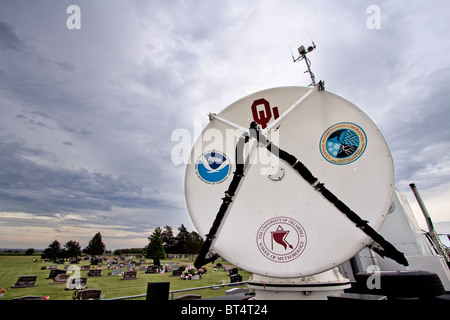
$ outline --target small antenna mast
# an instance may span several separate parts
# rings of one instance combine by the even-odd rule
[[[291,49],[291,55],[294,63],[300,61],[304,60],[308,69],[304,73],[309,73],[311,78],[312,82],[309,86],[316,86],[315,77],[314,73],[311,70],[311,64],[310,60],[306,57],[306,55],[316,49],[316,46],[314,42],[312,42],[312,46],[309,46],[306,50],[303,45],[298,48],[299,57],[295,58],[294,57]],[[322,82],[321,80],[320,85]]]

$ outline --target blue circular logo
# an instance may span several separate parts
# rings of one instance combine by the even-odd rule
[[[222,182],[227,179],[231,171],[231,165],[226,155],[220,152],[216,151],[211,151],[203,154],[198,160],[196,164],[195,169],[197,174],[200,179],[207,183],[213,184],[217,184]]]
[[[334,164],[341,165],[350,163],[356,160],[364,153],[367,143],[367,138],[363,129],[357,125],[352,123],[344,122],[343,123],[339,123],[327,129],[320,140],[320,150],[323,157],[328,161]]]

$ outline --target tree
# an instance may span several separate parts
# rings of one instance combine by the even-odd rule
[[[185,226],[182,224],[178,229],[179,232],[175,238],[175,249],[177,253],[184,253],[185,248],[184,248],[188,238],[189,234],[189,233]]]
[[[203,245],[204,241],[198,233],[194,231],[193,230],[190,234],[189,232],[184,248],[185,253],[190,254],[198,254],[200,251]]]
[[[25,255],[33,255],[35,253],[35,249],[34,248],[30,248],[25,251]]]
[[[44,259],[48,259],[54,261],[58,259],[60,259],[64,257],[64,253],[62,249],[61,248],[60,243],[56,240],[54,240],[49,246],[49,247],[45,249],[41,255],[41,258]]]
[[[68,258],[74,257],[75,258],[81,255],[81,248],[79,243],[75,241],[71,240],[64,244],[65,252],[65,257]]]
[[[161,234],[161,230],[160,228],[156,228],[152,235],[148,237],[149,242],[148,246],[145,247],[144,251],[144,255],[146,258],[153,259],[155,265],[160,265],[160,259],[166,258],[165,257],[165,253],[160,236]]]
[[[92,256],[97,255],[102,255],[104,252],[106,247],[102,241],[102,237],[99,231],[89,242],[89,243],[87,247],[83,249],[83,252],[87,254]]]
[[[164,230],[161,235],[161,239],[166,253],[176,253],[175,250],[175,243],[176,245],[175,238],[173,232],[172,227],[166,225]]]

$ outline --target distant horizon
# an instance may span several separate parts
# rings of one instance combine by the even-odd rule
[[[450,247],[450,230],[446,232],[439,232],[440,227],[441,223],[437,222],[438,223],[434,223],[435,229],[439,236],[440,235],[447,235],[447,240],[442,241],[444,245]],[[9,248],[0,248],[0,252],[4,252],[6,250],[10,250],[25,251],[29,249],[33,249],[36,251],[43,251],[48,247],[42,248],[37,248],[31,247],[23,248],[25,247],[15,248],[11,248],[7,247]],[[107,245],[105,242],[106,248],[106,250],[109,251],[114,252],[115,250],[128,249],[142,249],[146,246],[138,247],[119,247],[112,249],[108,249]],[[447,231],[448,229],[448,223],[443,223],[444,227]],[[60,242],[61,246],[65,243]],[[422,228],[423,231],[427,228]],[[49,245],[51,242],[50,240]],[[79,245],[82,247],[84,246]]]

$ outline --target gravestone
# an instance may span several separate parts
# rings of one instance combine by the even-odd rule
[[[179,264],[173,264],[175,265],[171,266],[172,270],[177,270],[181,267],[180,266]]]
[[[79,291],[74,295],[73,299],[76,300],[100,300],[101,296],[101,290],[99,289],[86,289],[84,290]]]
[[[238,274],[238,268],[232,268],[228,270],[229,272],[230,277],[231,275]]]
[[[123,270],[120,268],[116,268],[118,269],[113,269],[112,276],[118,276],[123,274]]]
[[[60,284],[66,284],[68,279],[69,279],[71,275],[69,274],[59,274],[54,278],[52,283],[48,283],[51,285]]]
[[[32,287],[37,286],[36,281],[37,276],[35,275],[22,275],[18,277],[18,279],[15,285],[13,285],[10,287],[11,289],[16,288],[21,288]]]
[[[66,274],[66,270],[52,269],[49,274],[49,276],[45,279],[52,279],[56,277],[57,275],[62,274]]]
[[[102,273],[101,269],[91,269],[93,270],[89,270],[89,273],[88,271],[87,276],[92,277],[101,276],[102,274]]]
[[[159,273],[160,271],[160,266],[156,265],[151,265],[153,266],[148,266],[146,272],[146,274],[152,273],[151,274],[155,273]]]
[[[230,283],[242,282],[242,275],[238,274],[234,274],[230,275]]]
[[[14,298],[11,300],[42,300],[42,296],[25,296],[21,297]]]
[[[77,278],[73,277],[75,278],[70,278],[67,280],[67,284],[65,290],[70,290],[81,289],[81,288],[86,286],[87,280],[87,278]]]
[[[178,269],[177,270],[173,270],[172,272],[172,276],[181,276],[183,272],[182,270]]]
[[[90,269],[90,265],[82,265],[80,270],[83,271],[89,271]]]
[[[125,273],[124,271],[123,278],[120,280],[130,280],[137,279],[136,274],[137,276],[137,272],[135,271],[126,271]]]

